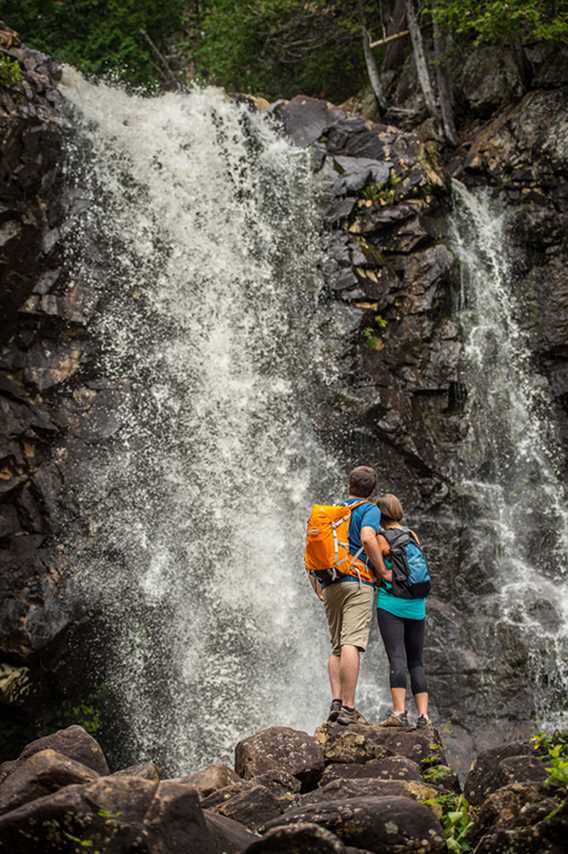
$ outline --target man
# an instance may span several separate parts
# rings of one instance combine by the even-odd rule
[[[354,556],[364,550],[366,574],[371,580],[364,580],[361,576],[339,573],[332,578],[328,572],[313,580],[314,589],[324,603],[329,627],[332,651],[328,661],[328,668],[332,700],[328,721],[346,725],[362,719],[355,707],[355,695],[360,666],[360,654],[366,650],[375,595],[374,580],[387,575],[377,537],[380,527],[381,518],[379,508],[369,500],[352,510],[349,529],[349,552]],[[375,470],[368,466],[359,466],[350,473],[347,504],[353,504],[369,498],[375,490],[377,479]]]

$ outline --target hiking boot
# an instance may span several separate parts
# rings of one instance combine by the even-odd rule
[[[405,728],[406,730],[409,726],[407,711],[399,715],[391,712],[388,717],[384,720],[380,722],[379,726],[390,727],[394,727]]]
[[[340,713],[342,708],[342,704],[341,700],[334,699],[331,704],[327,722],[332,723],[336,721]]]
[[[417,730],[418,729],[429,727],[432,725],[430,720],[426,715],[421,715],[417,718],[415,726]]]
[[[341,725],[346,726],[353,723],[367,723],[366,719],[355,709],[350,709],[344,706],[343,705],[336,722]]]

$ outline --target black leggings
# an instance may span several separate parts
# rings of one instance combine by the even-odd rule
[[[377,611],[378,625],[390,665],[390,688],[407,688],[407,669],[410,674],[412,692],[415,694],[427,691],[423,662],[423,655],[425,628],[425,620],[420,620],[400,618],[380,608]]]

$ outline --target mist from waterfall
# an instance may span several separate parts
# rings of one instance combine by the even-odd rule
[[[342,478],[316,438],[319,393],[333,378],[325,348],[334,346],[333,325],[318,335],[318,298],[322,285],[319,270],[325,248],[318,199],[321,189],[305,151],[290,146],[265,117],[211,89],[144,99],[107,86],[90,84],[68,69],[61,87],[72,108],[67,182],[77,210],[68,239],[68,258],[76,277],[101,297],[90,331],[98,353],[96,371],[83,394],[97,406],[106,443],[97,446],[75,480],[83,532],[72,526],[66,547],[76,568],[82,593],[101,617],[104,682],[128,726],[119,733],[121,762],[154,756],[168,772],[179,773],[227,756],[238,738],[275,722],[313,730],[327,707],[327,633],[322,611],[307,585],[301,557],[309,502],[343,492]]]
[[[528,674],[519,673],[519,681],[529,678],[533,714],[540,725],[566,724],[568,687],[568,500],[559,472],[564,459],[555,433],[552,404],[547,382],[533,366],[528,336],[521,323],[523,308],[508,249],[506,213],[484,192],[471,192],[456,180],[454,190],[453,240],[461,262],[462,286],[458,311],[465,339],[464,383],[467,391],[466,416],[469,427],[462,458],[463,491],[474,498],[480,517],[466,520],[478,537],[480,558],[489,577],[489,587],[484,586],[482,574],[478,580],[483,603],[476,600],[475,608],[494,617],[486,645],[477,650],[486,667],[488,680],[492,679],[491,645],[503,623],[528,651]]]

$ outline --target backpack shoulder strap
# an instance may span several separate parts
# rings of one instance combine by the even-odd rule
[[[361,506],[366,503],[371,503],[366,499],[362,499],[349,504],[346,502],[344,502],[345,506],[347,506],[351,511]]]
[[[391,546],[399,544],[406,545],[411,539],[409,530],[405,528],[391,528],[387,529],[381,528],[379,534],[383,536]]]

